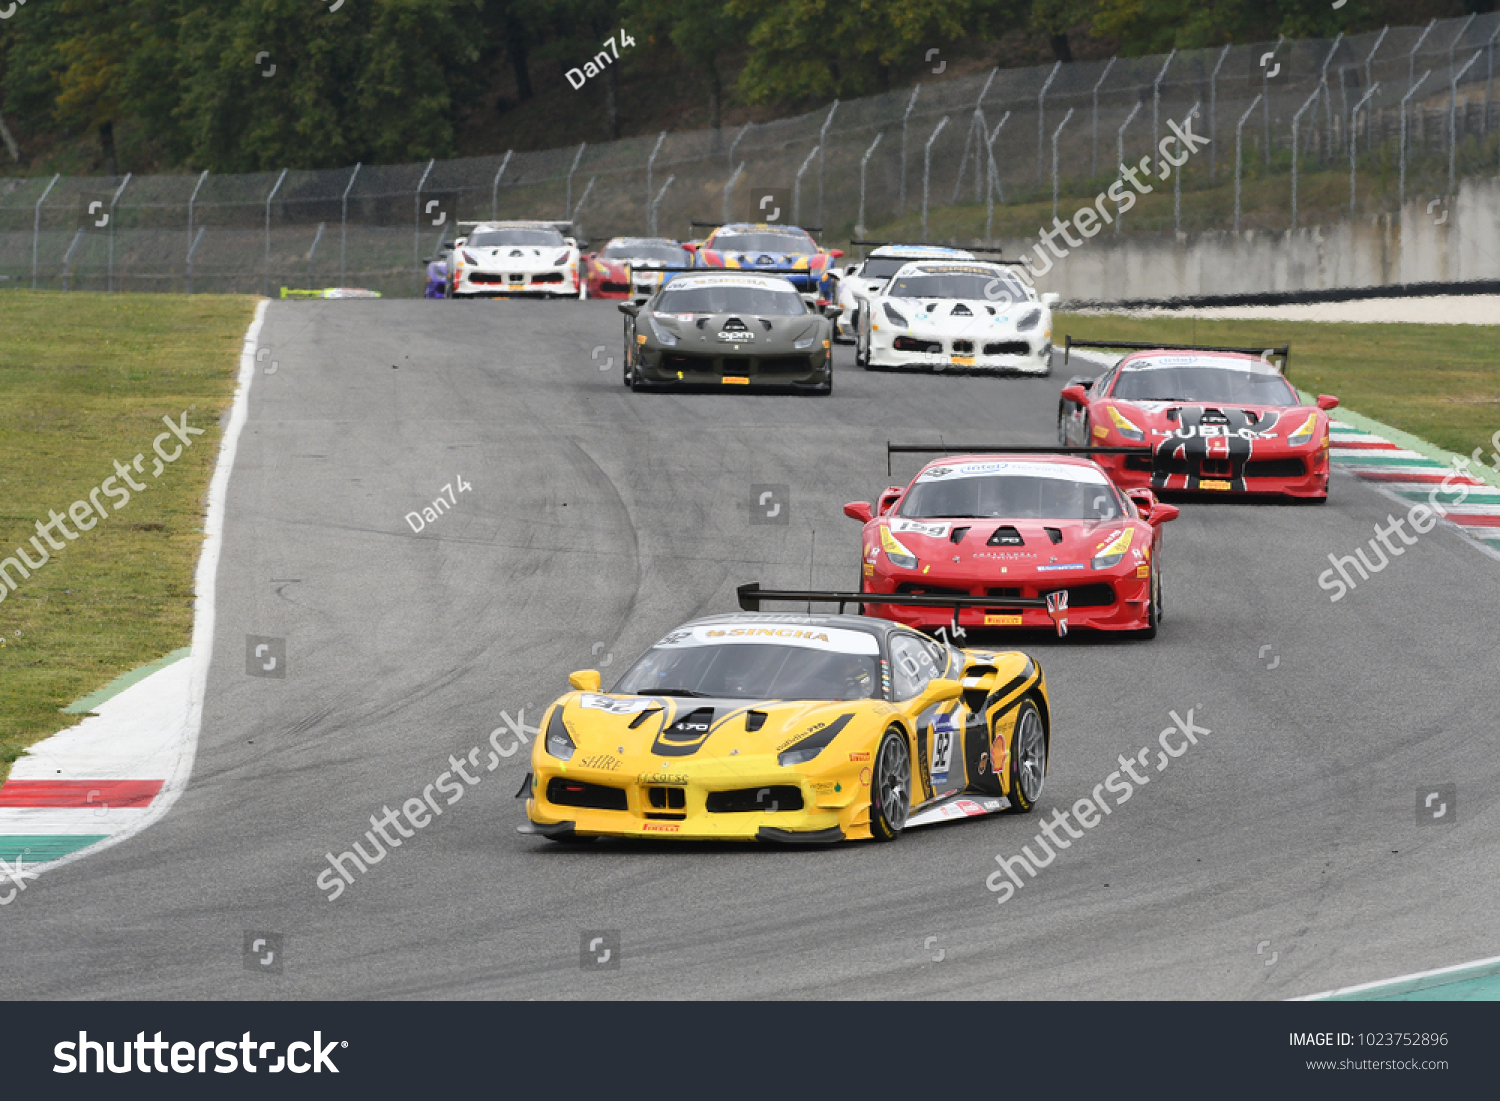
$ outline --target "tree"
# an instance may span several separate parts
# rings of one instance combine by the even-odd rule
[[[642,34],[666,39],[685,63],[702,74],[708,86],[711,129],[718,131],[722,124],[726,53],[740,46],[750,26],[750,17],[734,12],[724,0],[627,0],[621,10],[621,18],[634,36],[639,25]]]

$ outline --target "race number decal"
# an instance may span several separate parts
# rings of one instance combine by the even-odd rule
[[[954,746],[958,737],[958,724],[954,715],[939,715],[934,718],[932,725],[933,743],[931,773],[934,786],[937,787],[947,783]]]

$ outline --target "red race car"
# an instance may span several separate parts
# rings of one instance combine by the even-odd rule
[[[1122,453],[1101,456],[1100,463],[1120,487],[1280,495],[1326,502],[1329,473],[1329,411],[1338,405],[1338,398],[1321,394],[1314,405],[1305,405],[1284,375],[1289,348],[1265,349],[1080,341],[1066,337],[1065,362],[1074,347],[1135,349],[1096,379],[1076,376],[1062,390],[1059,408],[1059,441],[1065,445],[1105,445]],[[1270,360],[1280,357],[1280,369]]]
[[[694,256],[677,242],[667,238],[616,237],[609,240],[600,251],[586,254],[584,258],[585,294],[587,298],[621,299],[651,296],[661,286],[664,269],[677,271],[692,268]]]
[[[908,487],[886,488],[875,505],[857,501],[844,506],[845,514],[864,523],[860,592],[874,594],[995,598],[993,607],[969,607],[950,613],[936,607],[866,603],[866,613],[930,631],[939,629],[1055,626],[1060,636],[1077,627],[1133,632],[1154,638],[1161,613],[1160,526],[1180,513],[1175,506],[1159,503],[1149,488],[1122,493],[1095,459],[1104,448],[942,447],[891,445],[888,452],[967,451],[927,463]]]

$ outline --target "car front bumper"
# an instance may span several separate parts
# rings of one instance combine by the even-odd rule
[[[994,597],[994,606],[960,609],[957,622],[965,629],[1055,629],[1054,621],[1046,608],[1024,608],[1006,604],[1006,597],[1037,599],[1057,590],[1068,590],[1067,628],[1112,631],[1143,629],[1149,625],[1151,581],[1149,564],[1132,558],[1129,565],[1099,571],[1077,570],[1048,574],[992,576],[977,584],[973,577],[944,577],[936,567],[926,574],[881,563],[873,576],[865,579],[865,590],[872,595],[865,602],[866,613],[924,630],[953,626],[953,611],[949,609],[872,603],[877,595],[899,600],[900,593]]]
[[[1098,455],[1097,460],[1121,489],[1149,488],[1155,491],[1203,492],[1216,495],[1273,496],[1316,498],[1327,496],[1329,473],[1328,451],[1322,448],[1289,450],[1268,453],[1263,450],[1246,459],[1209,458],[1197,455],[1177,457],[1154,453],[1142,446],[1139,455]]]
[[[932,333],[885,331],[884,325],[870,335],[870,365],[875,368],[912,369],[949,373],[1013,373],[1044,376],[1051,371],[1051,340],[1040,330],[1033,334],[993,336],[956,336]]]
[[[636,369],[642,384],[665,387],[711,387],[717,389],[739,388],[752,390],[779,389],[798,391],[824,390],[831,386],[832,362],[829,350],[819,347],[807,352],[796,352],[786,355],[742,356],[683,354],[673,349],[652,349],[642,346]]]
[[[578,292],[578,278],[575,270],[552,268],[534,271],[492,270],[466,266],[456,275],[455,296],[489,296],[576,297]]]

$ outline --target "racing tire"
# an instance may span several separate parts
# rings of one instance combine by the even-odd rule
[[[1028,813],[1033,810],[1044,786],[1048,755],[1045,727],[1035,700],[1028,696],[1020,705],[1015,722],[1008,768],[1008,797],[1011,813]]]
[[[883,734],[872,768],[870,814],[871,836],[878,841],[895,841],[904,827],[910,813],[912,772],[910,749],[905,735],[898,727],[891,727]]]
[[[632,387],[632,356],[634,349],[634,338],[633,319],[626,317],[623,323],[623,335],[624,349],[622,354],[623,362],[622,372],[623,372],[622,382],[625,387]]]
[[[1148,603],[1147,627],[1132,632],[1133,637],[1143,640],[1150,640],[1156,637],[1161,616],[1161,587],[1159,570],[1153,566],[1151,576],[1151,598]]]

